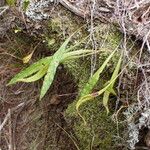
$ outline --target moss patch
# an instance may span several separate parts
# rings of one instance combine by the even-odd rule
[[[101,103],[101,98],[98,99],[92,102],[87,103],[83,108],[82,106],[82,110],[81,112],[82,114],[85,118],[88,123],[87,122],[87,126],[84,126],[82,120],[79,119],[75,121],[74,128],[75,132],[77,137],[80,142],[79,143],[80,146],[79,147],[83,150],[90,150],[91,148],[96,149],[96,148],[98,149],[107,150],[113,147],[114,146],[113,139],[116,133],[116,125],[106,113]]]
[[[102,104],[102,97],[100,97],[90,102],[87,102],[85,105],[80,108],[81,113],[86,120],[87,122],[87,126],[84,126],[83,122],[77,114],[75,108],[76,103],[78,99],[78,98],[71,104],[69,106],[66,111],[66,117],[68,121],[72,120],[74,126],[75,136],[76,136],[78,141],[79,147],[82,150],[94,149],[99,150],[108,150],[114,148],[114,150],[117,146],[117,142],[114,142],[115,136],[117,132],[116,129],[117,131],[116,123],[111,120],[111,117],[112,113],[110,113],[108,117],[105,110]],[[96,26],[96,30],[95,34],[99,50],[103,50],[97,56],[96,66],[95,70],[96,70],[101,66],[104,61],[115,48],[117,48],[121,40],[121,35],[115,29],[110,26],[109,26],[103,24]],[[75,77],[75,78],[78,83],[78,89],[80,94],[80,91],[88,80],[91,74],[91,57],[87,57],[82,59],[73,61],[66,63],[66,65]],[[94,90],[98,90],[102,88],[106,82],[110,79],[111,75],[118,60],[119,54],[122,52],[118,52],[112,60],[108,63],[107,68],[101,76],[99,82],[95,88]],[[110,99],[110,111],[113,112],[116,98],[115,99],[111,98]]]

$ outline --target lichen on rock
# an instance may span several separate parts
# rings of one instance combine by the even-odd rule
[[[29,5],[27,8],[27,11],[26,9],[25,13],[27,16],[29,18],[35,21],[39,21],[45,19],[49,19],[51,12],[50,14],[51,10],[50,9],[53,4],[54,0],[30,0]],[[21,0],[20,2],[20,6],[22,9],[24,1],[25,0]]]

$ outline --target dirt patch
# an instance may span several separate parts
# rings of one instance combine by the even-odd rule
[[[2,150],[12,149],[11,150],[31,150],[35,149],[44,150],[48,149],[55,150],[72,150],[76,149],[74,144],[76,140],[75,139],[73,135],[72,127],[67,124],[64,118],[64,112],[69,104],[75,99],[77,90],[77,85],[74,81],[74,79],[70,72],[69,72],[62,66],[60,66],[57,72],[54,83],[44,99],[41,101],[39,101],[39,95],[42,81],[36,83],[28,84],[21,83],[8,87],[6,85],[11,77],[15,74],[21,70],[20,60],[18,60],[12,56],[9,55],[13,53],[13,48],[8,50],[5,46],[1,46],[1,51],[0,58],[1,62],[0,69],[1,67],[0,76],[0,96],[1,100],[0,105],[0,115],[2,126],[1,138],[0,143]],[[27,44],[19,48],[27,47]],[[43,47],[41,44],[39,48]],[[37,55],[39,52],[37,49]],[[21,54],[17,54],[18,56]]]

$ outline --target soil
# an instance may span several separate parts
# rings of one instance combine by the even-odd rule
[[[18,65],[18,61],[20,64],[20,60],[17,60],[9,55],[6,54],[8,51],[10,54],[10,50],[6,49],[6,45],[1,46],[1,52],[0,59],[2,63],[0,65],[1,70],[0,73],[0,95],[1,99],[0,108],[0,115],[1,121],[7,119],[7,120],[2,129],[1,136],[0,144],[2,150],[6,150],[10,148],[12,150],[31,150],[35,149],[40,150],[72,150],[76,149],[75,144],[76,140],[73,134],[72,127],[67,124],[64,118],[64,112],[69,104],[75,99],[77,90],[77,85],[74,81],[73,76],[62,66],[59,67],[54,83],[52,87],[47,94],[45,98],[41,102],[39,99],[40,88],[43,82],[41,81],[34,83],[28,84],[20,83],[15,85],[9,86],[5,86],[13,75],[20,71],[21,67]],[[20,67],[11,67],[15,63]],[[45,46],[39,45],[39,49]],[[5,43],[5,40],[0,39]],[[1,55],[4,53],[5,48],[5,55]],[[22,47],[28,47],[23,45]],[[38,49],[36,53],[38,54]]]

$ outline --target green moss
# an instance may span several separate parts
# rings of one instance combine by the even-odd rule
[[[45,33],[43,37],[46,42],[48,48],[53,52],[57,51],[60,46],[65,40],[65,39],[77,30],[83,25],[78,23],[73,20],[75,19],[69,19],[73,17],[72,16],[69,12],[68,14],[68,17],[65,17],[64,20],[62,15],[62,19],[60,16],[56,16],[47,22],[47,27]],[[86,36],[87,36],[87,32],[85,32],[86,28],[84,27],[76,34],[73,37],[69,44],[73,45],[78,42],[83,38]]]
[[[104,150],[108,150],[116,146],[117,144],[118,143],[114,143],[114,137],[116,136],[117,132],[117,130],[116,123],[112,121],[111,116],[112,114],[107,115],[105,110],[101,102],[102,102],[102,98],[99,98],[87,103],[83,106],[82,107],[80,111],[81,113],[84,117],[87,123],[86,127],[83,122],[84,121],[80,119],[74,111],[72,114],[72,110],[71,107],[67,109],[66,113],[67,117],[71,114],[72,120],[74,120],[74,125],[73,129],[77,138],[79,142],[79,148],[82,150],[90,150],[91,146],[93,149]],[[74,102],[73,105],[75,104]]]
[[[111,118],[106,113],[101,103],[102,98],[99,99],[95,100],[86,104],[86,105],[82,107],[82,111],[81,112],[82,114],[85,118],[87,122],[87,126],[84,126],[81,119],[80,122],[76,122],[74,127],[76,135],[81,142],[80,143],[80,148],[84,150],[86,149],[90,149],[91,145],[93,148],[97,148],[98,147],[104,150],[111,148],[113,146],[112,139],[113,137],[116,133],[116,126],[114,122],[112,122]]]
[[[83,121],[77,114],[75,108],[76,103],[78,99],[78,98],[71,104],[68,107],[65,114],[67,119],[71,120],[75,120],[74,123],[74,128],[73,128],[76,136],[79,142],[79,148],[82,150],[90,150],[92,146],[92,148],[98,150],[107,150],[111,149],[117,145],[118,144],[114,142],[114,136],[115,136],[117,132],[116,133],[117,128],[115,123],[111,120],[111,112],[108,117],[102,103],[102,98],[100,97],[96,99],[83,105],[80,109],[81,113],[86,120],[87,122],[87,126],[84,126]],[[115,29],[110,26],[105,25],[101,24],[96,27],[96,30],[95,37],[97,41],[99,49],[102,49],[102,53],[101,51],[97,56],[96,66],[96,70],[101,66],[104,61],[115,48],[117,48],[121,40],[121,36],[116,29]],[[73,75],[74,75],[77,82],[78,82],[79,92],[80,94],[80,91],[88,80],[91,74],[91,59],[89,56],[88,58],[84,58],[79,60],[72,61],[65,64],[65,66],[70,69]],[[120,52],[118,52],[112,60],[108,63],[107,68],[101,76],[98,84],[96,85],[95,90],[97,90],[101,89],[104,85],[110,78],[116,64],[117,63]],[[113,112],[114,108],[110,106],[110,111]],[[109,99],[113,101],[111,102],[114,103],[114,99]]]

